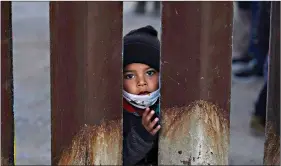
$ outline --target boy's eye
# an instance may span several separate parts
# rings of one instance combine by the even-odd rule
[[[134,78],[134,75],[132,74],[125,74],[124,77],[126,79],[130,79]]]
[[[146,72],[148,76],[151,76],[155,74],[155,71],[151,70]]]

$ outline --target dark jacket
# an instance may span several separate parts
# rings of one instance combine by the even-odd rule
[[[124,110],[123,113],[123,164],[124,166],[139,165],[146,165],[150,164],[157,165],[158,153],[158,133],[159,131],[153,136],[146,130],[142,124],[142,118],[141,116],[137,116]],[[157,103],[152,109],[154,108],[159,109],[159,105]]]

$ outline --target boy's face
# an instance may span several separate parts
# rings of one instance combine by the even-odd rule
[[[128,65],[124,68],[123,77],[123,89],[129,93],[137,95],[144,95],[152,92],[157,90],[159,87],[159,72],[152,68],[147,65],[139,63],[133,63]]]

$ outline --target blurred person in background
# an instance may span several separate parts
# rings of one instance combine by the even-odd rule
[[[242,69],[240,68],[245,68],[247,65],[252,59],[248,54],[248,50],[250,38],[251,17],[251,2],[238,1],[234,2],[234,8],[233,29],[233,36],[232,65],[232,72],[236,72]]]
[[[265,76],[265,82],[263,86],[260,91],[256,101],[254,107],[250,122],[250,128],[254,131],[260,133],[264,133],[265,128],[266,116],[267,92],[267,83],[268,63],[267,56],[269,49],[270,20],[270,8],[271,2],[262,1],[252,1],[246,2],[240,1],[238,2],[234,2],[234,6],[233,49],[232,66],[233,78],[238,81],[245,80],[251,80],[251,78],[255,78]]]
[[[145,14],[147,1],[138,1],[135,9],[135,13],[140,14]],[[156,15],[160,14],[160,5],[161,1],[150,1],[154,3],[153,11],[155,15],[156,13]]]
[[[244,66],[238,70],[233,71],[234,75],[234,79],[239,80],[251,80],[251,78],[263,77],[263,70],[269,47],[269,43],[270,13],[270,8],[271,2],[263,1],[253,1],[251,2],[239,2],[238,7],[240,6],[241,9],[247,9],[247,11],[250,7],[252,13],[251,16],[250,42],[247,52],[242,54],[241,58],[233,59],[232,63],[233,67],[238,64],[244,64]]]
[[[268,57],[265,64],[264,71],[265,78],[265,82],[260,92],[256,102],[255,105],[253,113],[251,117],[250,125],[251,129],[253,129],[254,132],[263,133],[265,132],[266,116],[267,95],[267,89],[268,75],[268,71],[269,55]]]
[[[255,104],[255,108],[250,122],[250,127],[255,131],[263,133],[265,132],[266,116],[267,94],[268,71],[269,62],[270,60],[269,55],[264,57],[265,51],[269,52],[269,47],[270,25],[270,12],[271,2],[267,2],[263,1],[265,2],[261,2],[260,11],[260,17],[257,32],[257,42],[252,45],[256,45],[256,50],[253,49],[253,54],[255,55],[256,59],[256,66],[253,66],[252,71],[251,68],[243,71],[239,74],[243,74],[247,75],[247,73],[253,75],[256,73],[259,74],[261,71],[261,65],[265,60],[264,66],[264,70],[263,74],[265,78],[265,82],[263,87],[260,92],[256,102]]]

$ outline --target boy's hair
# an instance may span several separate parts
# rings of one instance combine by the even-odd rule
[[[157,32],[153,27],[149,25],[135,30],[130,31],[124,38],[123,43],[123,68],[125,68],[128,64],[135,63],[140,63],[145,64],[153,68],[158,71],[159,71],[160,65],[160,42],[157,36]]]

